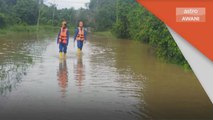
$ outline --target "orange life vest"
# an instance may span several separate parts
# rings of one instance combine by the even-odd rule
[[[84,29],[82,27],[82,30],[79,26],[78,31],[79,31],[77,36],[76,39],[77,40],[79,40],[84,41],[85,39],[84,33]]]
[[[67,29],[61,28],[61,31],[59,37],[59,43],[62,43],[67,44],[67,33],[68,29],[66,28]]]

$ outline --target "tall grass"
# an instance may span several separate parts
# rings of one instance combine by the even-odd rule
[[[40,25],[38,29],[36,25],[32,26],[26,25],[14,25],[12,26],[1,29],[0,30],[0,38],[8,37],[20,34],[26,34],[26,33],[30,35],[35,35],[39,37],[39,36],[42,37],[53,37],[57,36],[60,29],[60,26],[43,25]],[[73,27],[68,27],[70,34],[70,36],[73,36],[74,34],[75,28]]]
[[[36,25],[32,26],[26,25],[14,25],[12,26],[1,29],[0,30],[0,36],[4,36],[11,35],[17,33],[27,33],[25,32],[34,33],[43,33],[52,34],[56,32],[56,30],[57,32],[59,27],[55,27],[48,25],[40,25],[38,29],[37,30],[37,26]]]

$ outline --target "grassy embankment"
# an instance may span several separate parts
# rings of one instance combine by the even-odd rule
[[[29,26],[19,25],[16,25],[8,27],[1,29],[0,30],[0,35],[1,37],[6,36],[15,35],[13,34],[21,33],[19,34],[28,32],[31,33],[38,33],[38,34],[42,33],[46,33],[49,34],[54,32],[52,31],[56,31],[56,27],[54,27],[46,25],[44,26],[45,25],[39,26],[38,32],[37,30],[37,26]]]
[[[1,29],[0,30],[0,37],[8,36],[16,34],[26,33],[29,32],[27,33],[37,34],[42,36],[46,35],[51,36],[53,36],[58,33],[58,32],[60,28],[60,26],[58,27],[47,25],[40,25],[38,29],[36,25],[32,26],[19,25],[15,25],[13,26],[8,27]],[[73,29],[75,28],[69,28],[72,36],[74,30]]]

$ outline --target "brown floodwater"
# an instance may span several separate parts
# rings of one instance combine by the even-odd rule
[[[164,119],[213,119],[213,106],[211,102],[197,79],[192,71],[186,71],[180,66],[163,62],[156,58],[153,54],[153,49],[148,46],[136,41],[112,39],[108,37],[97,36],[91,35],[89,40],[85,45],[82,54],[77,54],[77,51],[72,42],[69,46],[68,50],[67,59],[58,59],[58,47],[54,38],[48,37],[39,37],[33,34],[19,34],[14,36],[4,37],[0,37],[0,120],[85,120],[123,120]]]

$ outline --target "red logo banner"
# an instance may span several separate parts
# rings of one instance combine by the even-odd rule
[[[199,50],[210,59],[213,61],[213,1],[211,0],[137,0],[140,4],[146,8],[165,23],[166,24],[174,30],[195,47]]]

